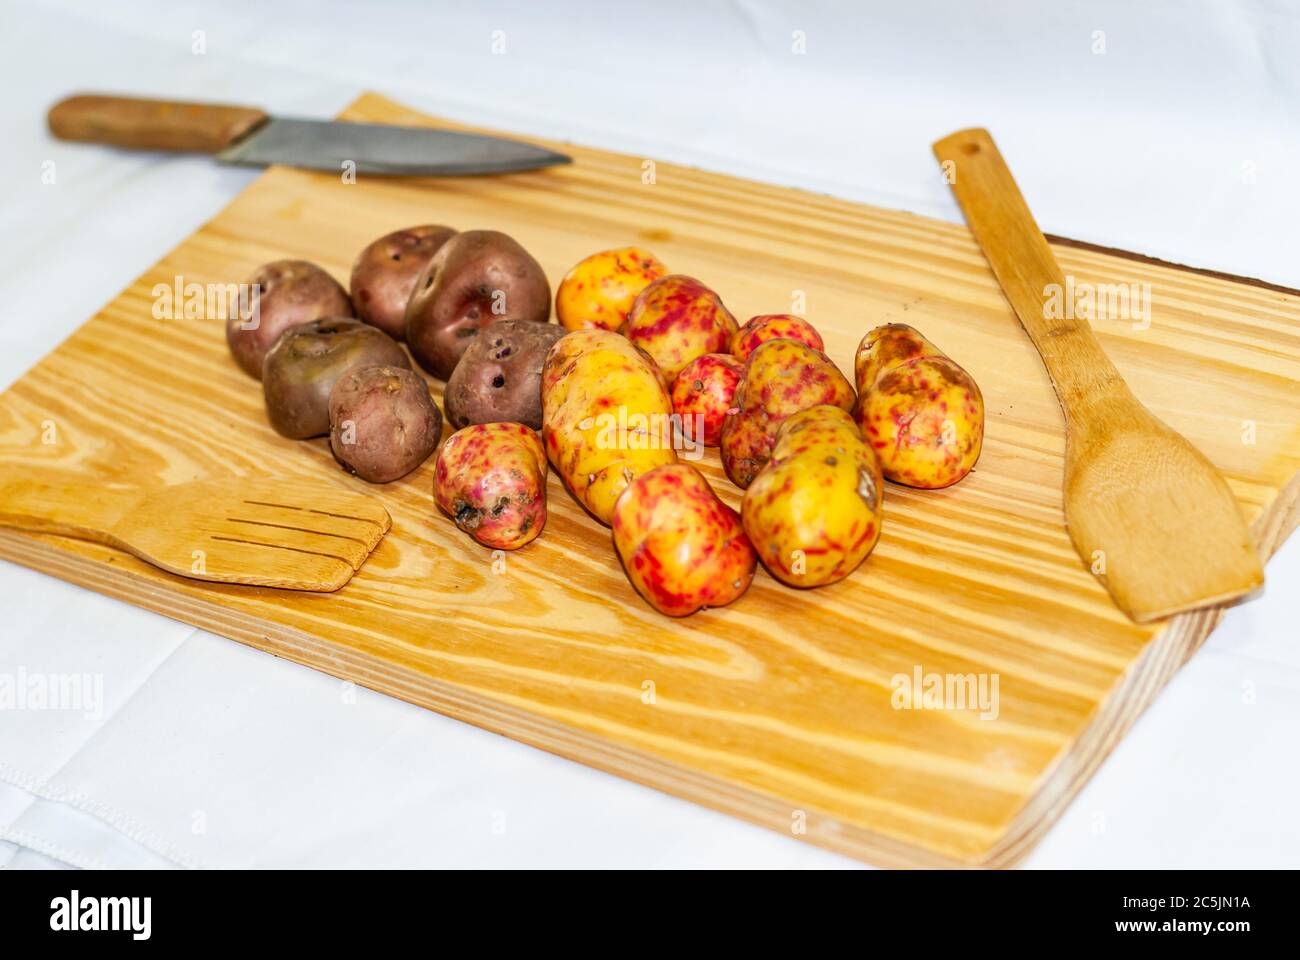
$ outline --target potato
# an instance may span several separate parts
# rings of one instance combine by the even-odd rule
[[[437,251],[457,231],[446,226],[424,225],[395,231],[375,240],[362,250],[353,263],[350,282],[351,298],[358,317],[365,322],[377,327],[396,340],[404,340],[406,309],[419,276]]]
[[[727,605],[747,591],[756,567],[756,554],[742,526],[739,513],[721,501],[698,470],[687,463],[664,464],[636,478],[617,499],[612,518],[612,534],[616,550],[632,585],[653,608],[669,616],[686,616],[704,608]]]
[[[285,332],[265,358],[262,379],[267,410],[272,426],[281,434],[292,439],[305,439],[330,433],[329,399],[336,382],[349,370],[360,365],[384,365],[409,368],[409,361],[400,346],[381,331],[352,318],[326,318],[297,326]]]
[[[636,247],[627,247],[594,254],[582,260],[565,275],[557,292],[556,311],[559,322],[567,331],[586,327],[620,330],[637,295],[654,281],[668,274],[668,269],[650,253]]]
[[[486,229],[462,232],[445,241],[418,278],[405,315],[407,341],[416,360],[437,378],[447,381],[466,349],[483,326],[502,319],[548,322],[550,309],[550,288],[542,268],[526,250],[506,234]]]
[[[940,350],[917,330],[909,325],[900,323],[891,323],[875,327],[864,336],[856,351],[854,360],[855,382],[869,386],[874,383],[888,370],[914,360],[929,356],[945,356]]]
[[[733,406],[734,396],[744,369],[744,365],[729,354],[706,354],[693,360],[680,371],[673,383],[671,393],[674,413],[681,419],[683,431],[690,430],[693,437],[707,446],[718,446],[723,422]]]
[[[982,393],[970,375],[912,327],[896,323],[876,327],[865,336],[855,356],[855,376],[860,394],[853,411],[857,424],[881,460],[884,476],[891,481],[919,488],[936,489],[954,484],[969,473],[981,454],[984,422]]]
[[[444,400],[448,419],[454,428],[462,428],[474,423],[512,421],[523,423],[537,431],[542,425],[541,379],[543,364],[550,347],[566,333],[557,324],[512,320],[505,320],[489,324],[470,344],[448,380]]]
[[[815,587],[840,580],[857,568],[874,547],[879,537],[882,518],[883,482],[879,459],[864,441],[851,416],[838,406],[818,405],[788,416],[781,426],[770,459],[747,489],[742,502],[743,526],[766,568],[779,580],[796,587]]]
[[[228,345],[235,362],[250,376],[261,379],[264,358],[282,334],[289,328],[325,317],[351,317],[354,313],[352,303],[341,285],[319,266],[303,260],[280,260],[263,265],[248,279],[247,284],[258,292],[251,302],[249,311],[238,312],[227,319],[226,332]]]
[[[831,404],[847,411],[852,408],[855,399],[853,388],[824,353],[799,341],[782,338],[762,342],[748,357],[741,382],[734,395],[733,412],[724,419],[720,441],[722,463],[729,478],[740,487],[747,487],[767,461],[781,423],[792,414],[819,404]]]
[[[442,418],[423,379],[407,367],[372,365],[352,367],[335,384],[329,395],[330,444],[335,457],[347,469],[368,482],[385,483],[398,479],[419,467],[436,449],[442,433]]]
[[[483,545],[495,549],[517,549],[537,537],[546,522],[546,458],[536,433],[522,423],[496,422],[471,425],[453,434],[439,452],[435,468],[434,495],[437,505],[452,517],[458,527]]]
[[[647,352],[670,382],[687,363],[703,354],[728,352],[737,327],[735,318],[725,307],[717,294],[699,281],[683,275],[669,275],[653,282],[637,296],[629,312],[623,331],[627,338]]]
[[[672,443],[671,404],[662,376],[651,360],[620,334],[598,329],[584,329],[565,334],[551,349],[544,364],[542,384],[543,434],[547,456],[572,493],[602,523],[609,524],[617,497],[636,476],[677,459]]]
[[[783,338],[794,339],[807,344],[815,349],[824,351],[824,343],[819,333],[809,322],[798,316],[790,314],[755,315],[741,327],[732,338],[730,349],[732,354],[742,361],[761,343],[771,339]]]

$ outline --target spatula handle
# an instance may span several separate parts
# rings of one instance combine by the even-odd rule
[[[225,105],[94,95],[76,95],[59,102],[48,112],[48,126],[58,139],[107,144],[126,148],[213,153],[220,152],[267,120],[268,115],[259,109]]]
[[[65,536],[117,546],[121,545],[112,530],[140,495],[138,491],[117,490],[85,482],[7,477],[0,479],[0,526]]]
[[[1053,308],[1063,305],[1067,290],[1064,274],[1036,223],[1010,171],[988,131],[974,127],[951,134],[932,145],[969,224],[1010,303],[1043,360],[1067,417],[1082,404],[1115,390],[1128,389],[1097,340],[1087,320],[1066,309]]]

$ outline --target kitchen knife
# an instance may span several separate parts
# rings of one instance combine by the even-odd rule
[[[271,117],[259,109],[226,105],[78,94],[58,103],[48,111],[49,130],[59,139],[107,144],[125,148],[210,153],[223,163],[259,166],[282,164],[338,173],[351,161],[357,173],[381,175],[448,176],[499,174],[530,170],[572,162],[568,156],[520,141],[436,129],[335,121]]]

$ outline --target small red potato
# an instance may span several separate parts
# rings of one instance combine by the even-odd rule
[[[923,489],[938,489],[956,483],[969,473],[981,454],[984,423],[984,408],[981,392],[969,374],[911,326],[896,323],[876,327],[863,338],[855,358],[855,377],[860,392],[853,413],[860,429],[881,460],[884,476],[891,481]]]
[[[314,264],[300,260],[280,260],[262,265],[245,283],[257,291],[248,309],[236,312],[227,319],[226,334],[229,348],[236,363],[251,376],[261,379],[264,358],[282,334],[289,328],[325,317],[353,317],[353,305],[341,285],[328,273]]]
[[[650,253],[637,247],[627,247],[594,254],[580,261],[563,278],[556,295],[556,311],[559,322],[567,331],[588,327],[617,331],[622,327],[637,295],[653,282],[668,274],[668,269]]]
[[[629,312],[623,331],[629,340],[649,354],[670,383],[687,363],[703,354],[728,352],[737,327],[734,316],[728,311],[717,294],[698,280],[682,275],[669,275],[653,282],[637,296]]]
[[[377,327],[396,340],[405,339],[406,309],[419,276],[437,251],[456,231],[449,227],[437,225],[423,225],[395,231],[377,239],[362,250],[353,263],[350,284],[351,298],[358,317],[365,322]]]
[[[364,365],[383,365],[409,368],[409,362],[401,346],[379,330],[352,318],[327,318],[296,326],[285,332],[265,358],[262,378],[267,411],[271,424],[279,433],[291,439],[305,439],[330,433],[330,394],[338,380],[351,368]]]
[[[421,465],[436,449],[442,433],[442,418],[424,380],[411,370],[403,367],[374,365],[353,367],[336,382],[329,396],[330,438],[331,448],[337,460],[352,473],[371,483],[387,483],[406,475]]]
[[[492,322],[509,319],[543,323],[548,322],[550,311],[550,288],[542,267],[520,244],[502,232],[475,229],[454,235],[439,248],[417,280],[405,316],[407,340],[417,361],[438,379],[447,380],[479,330]]]
[[[729,478],[740,487],[747,487],[769,459],[778,429],[790,415],[820,404],[830,404],[848,411],[852,408],[855,398],[853,388],[824,353],[800,341],[782,338],[762,342],[747,358],[743,377],[734,397],[734,411],[724,421],[720,442],[722,463]]]
[[[471,343],[448,380],[444,396],[444,404],[449,422],[458,430],[473,423],[512,421],[523,423],[536,430],[542,427],[541,381],[543,364],[550,347],[564,335],[566,331],[557,324],[512,320],[490,323]]]
[[[494,422],[471,425],[453,434],[439,452],[435,468],[434,495],[437,505],[451,517],[459,528],[488,548],[515,550],[537,537],[546,522],[546,457],[537,434],[521,423]]]
[[[770,314],[753,317],[735,333],[731,343],[731,353],[743,362],[760,343],[773,339],[784,338],[798,340],[820,351],[824,351],[824,343],[818,331],[805,319],[791,314]]]
[[[702,474],[688,463],[674,463],[658,467],[636,478],[620,495],[613,510],[612,529],[614,544],[631,583],[651,606],[669,616],[685,616],[707,607],[725,606],[741,596],[751,584],[757,558],[737,512],[719,499]]]
[[[728,413],[733,407],[734,395],[744,371],[744,365],[729,354],[706,354],[693,360],[680,371],[673,383],[671,394],[674,412],[682,420],[682,430],[693,430],[697,421],[703,428],[695,438],[706,446],[719,446],[722,426]]]

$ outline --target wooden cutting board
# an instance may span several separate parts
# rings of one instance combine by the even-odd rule
[[[0,457],[6,470],[28,465],[81,471],[88,483],[169,483],[254,473],[298,477],[374,492],[392,512],[394,529],[356,578],[337,595],[313,595],[179,580],[107,548],[51,537],[0,533],[1,556],[594,766],[874,863],[908,865],[1010,865],[1025,855],[1222,614],[1211,609],[1143,628],[1126,621],[1073,552],[1061,516],[1062,421],[1044,370],[965,227],[657,162],[651,184],[642,158],[559,144],[576,159],[570,168],[498,178],[412,181],[359,179],[274,168],[134,283],[0,397]],[[539,541],[496,559],[439,515],[431,500],[431,462],[401,482],[372,488],[340,471],[323,441],[290,443],[267,426],[259,387],[228,359],[220,319],[154,319],[155,284],[239,282],[264,260],[295,256],[319,262],[345,283],[354,253],[383,232],[424,221],[507,231],[537,255],[555,286],[569,265],[593,251],[637,242],[717,289],[737,316],[788,311],[800,295],[833,360],[851,373],[853,349],[867,328],[889,320],[912,323],[973,373],[987,400],[987,441],[976,471],[956,487],[932,493],[888,486],[884,532],[874,555],[846,582],[813,591],[788,590],[761,571],[741,602],[676,622],[656,614],[633,593],[608,537],[551,476],[549,522]],[[1226,474],[1268,556],[1296,524],[1300,460],[1300,293],[1058,241],[1054,252],[1077,282],[1151,284],[1151,326],[1099,320],[1098,335],[1143,402],[1200,447]],[[916,673],[998,682],[996,719],[965,708],[895,710],[895,691]],[[452,126],[367,94],[345,112],[347,119]],[[726,500],[739,502],[711,450],[702,467]]]

